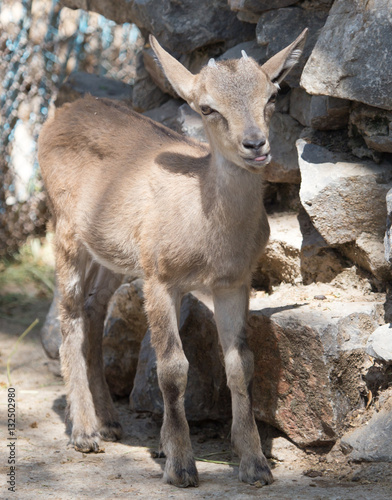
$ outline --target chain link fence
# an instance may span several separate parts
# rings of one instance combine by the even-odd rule
[[[98,14],[61,8],[59,0],[0,0],[0,76],[2,83],[0,98],[0,208],[0,257],[12,256],[30,235],[39,236],[45,234],[48,216],[45,196],[36,157],[36,145],[39,132],[61,85],[72,71],[84,71],[121,80],[132,85],[135,76],[136,56],[142,44],[139,30],[132,24],[118,25]]]

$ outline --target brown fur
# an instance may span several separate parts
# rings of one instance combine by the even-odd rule
[[[102,358],[102,328],[108,300],[120,281],[121,274],[138,271],[145,279],[146,310],[157,357],[159,382],[165,405],[160,445],[167,457],[164,479],[178,486],[197,486],[198,480],[184,409],[184,398],[188,368],[178,331],[180,302],[184,293],[196,289],[206,290],[213,295],[217,325],[225,359],[228,384],[232,392],[233,412],[232,440],[241,458],[240,479],[246,482],[272,482],[272,476],[262,452],[249,398],[249,386],[253,371],[253,357],[246,343],[245,329],[251,272],[268,239],[269,229],[262,198],[262,170],[269,160],[268,126],[273,110],[271,96],[276,93],[276,84],[297,60],[305,40],[305,32],[296,41],[261,67],[251,58],[209,65],[194,76],[161,48],[153,37],[151,44],[169,80],[178,93],[198,112],[202,113],[210,147],[186,138],[118,104],[90,97],[65,105],[45,125],[39,138],[39,161],[53,212],[58,283],[61,296],[62,366],[73,428],[72,439],[76,448],[86,452],[99,450],[101,439],[119,439],[121,431],[103,373]]]

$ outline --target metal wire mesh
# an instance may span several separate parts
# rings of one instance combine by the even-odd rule
[[[0,98],[0,176],[2,183],[0,189],[0,257],[14,253],[28,236],[44,234],[48,217],[44,193],[36,157],[36,143],[40,129],[47,116],[51,101],[55,99],[58,89],[71,71],[84,70],[122,80],[126,83],[133,83],[136,54],[140,45],[140,34],[134,25],[126,24],[119,26],[97,14],[61,8],[58,0],[0,0],[0,76],[2,83]]]

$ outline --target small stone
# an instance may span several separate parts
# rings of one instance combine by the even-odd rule
[[[304,284],[309,284],[315,282],[331,282],[336,276],[340,274],[347,265],[345,260],[338,251],[330,247],[314,226],[309,216],[302,207],[299,212],[298,219],[303,239],[301,249],[301,273]]]
[[[377,108],[357,103],[353,108],[350,114],[349,127],[350,137],[356,141],[356,147],[360,146],[358,139],[365,143],[368,148],[381,152],[388,153],[392,153],[392,112]]]
[[[315,470],[313,469],[309,469],[311,470],[304,471],[303,474],[305,476],[313,478],[316,477],[320,477],[324,474],[320,471]]]
[[[368,340],[367,347],[367,352],[372,356],[380,360],[388,363],[392,363],[392,324],[385,324],[376,329],[370,336]]]
[[[281,283],[290,283],[294,284],[302,281],[301,276],[301,270],[300,253],[302,241],[302,236],[296,214],[292,213],[273,214],[269,218],[270,228],[271,232],[269,241],[263,254],[259,260],[257,268],[253,276],[253,286],[259,289],[265,289],[269,290],[273,287]]]
[[[343,445],[348,447],[351,451],[349,455],[351,460],[357,461],[376,462],[392,462],[392,442],[390,438],[392,431],[392,418],[391,399],[388,405],[377,413],[374,413],[370,420],[364,425],[352,431],[347,433],[342,437],[341,441]]]

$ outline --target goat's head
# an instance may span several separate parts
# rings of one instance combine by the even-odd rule
[[[243,52],[241,59],[215,62],[212,58],[197,76],[191,73],[161,47],[154,37],[150,36],[150,42],[166,76],[179,96],[186,100],[193,109],[202,115],[205,129],[213,151],[218,151],[224,157],[233,163],[252,172],[261,172],[271,158],[268,138],[269,132],[269,123],[274,110],[274,106],[280,83],[290,70],[297,62],[302,52],[308,30],[304,30],[294,42],[274,56],[261,66]]]

